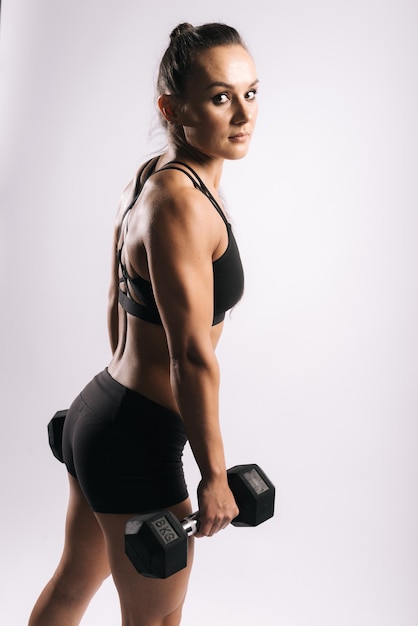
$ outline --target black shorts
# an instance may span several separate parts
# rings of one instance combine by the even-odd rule
[[[182,456],[187,439],[183,422],[178,414],[125,387],[112,378],[106,369],[90,382],[72,404],[66,416],[63,434],[63,457],[68,470],[78,481],[92,509],[97,512],[134,514],[163,509],[183,501],[188,495],[183,469]]]

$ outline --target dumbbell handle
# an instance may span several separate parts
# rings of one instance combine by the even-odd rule
[[[198,532],[200,524],[199,519],[199,512],[195,512],[190,515],[185,517],[180,523],[184,530],[188,536],[193,536]]]
[[[199,529],[199,525],[198,512],[195,512],[190,515],[186,517],[181,521],[181,525],[188,536],[191,536],[197,533]]]

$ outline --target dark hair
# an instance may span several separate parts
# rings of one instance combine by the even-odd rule
[[[172,32],[170,36],[170,43],[161,60],[157,83],[158,94],[169,94],[183,96],[187,79],[191,76],[193,66],[196,56],[200,51],[218,46],[229,45],[241,45],[246,50],[246,46],[236,29],[221,23],[210,23],[195,27],[188,23],[180,23]]]

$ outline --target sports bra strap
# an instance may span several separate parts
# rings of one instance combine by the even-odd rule
[[[161,318],[157,310],[154,311],[152,308],[148,307],[143,304],[139,303],[126,293],[119,289],[118,300],[124,310],[134,316],[151,323],[159,325],[162,323]]]
[[[155,170],[149,175],[155,174],[162,171],[171,169],[183,172],[192,182],[195,188],[200,190],[210,201],[221,217],[226,225],[228,225],[227,219],[223,211],[203,181],[191,166],[181,161],[174,160],[169,162],[157,170]],[[187,168],[193,175],[193,176],[182,168]],[[176,166],[177,164],[183,167],[177,167]],[[196,180],[192,177],[196,177]]]
[[[156,170],[152,173],[154,174],[159,173],[159,172],[167,170],[175,170],[179,171],[183,173],[190,179],[193,184],[195,188],[200,189],[198,182],[194,179],[190,173],[181,168],[171,164],[171,162]]]
[[[123,224],[126,216],[131,209],[132,209],[140,194],[144,185],[141,179],[143,174],[149,165],[152,163],[151,170],[147,178],[154,172],[156,165],[158,161],[159,157],[154,157],[147,161],[139,170],[136,175],[134,189],[131,201],[129,202],[128,206],[125,210],[121,220],[119,228],[118,237],[119,238],[121,233]]]

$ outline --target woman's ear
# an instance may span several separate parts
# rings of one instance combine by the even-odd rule
[[[172,123],[178,123],[179,119],[179,104],[177,101],[176,96],[165,94],[159,96],[157,103],[161,113],[167,122]]]

